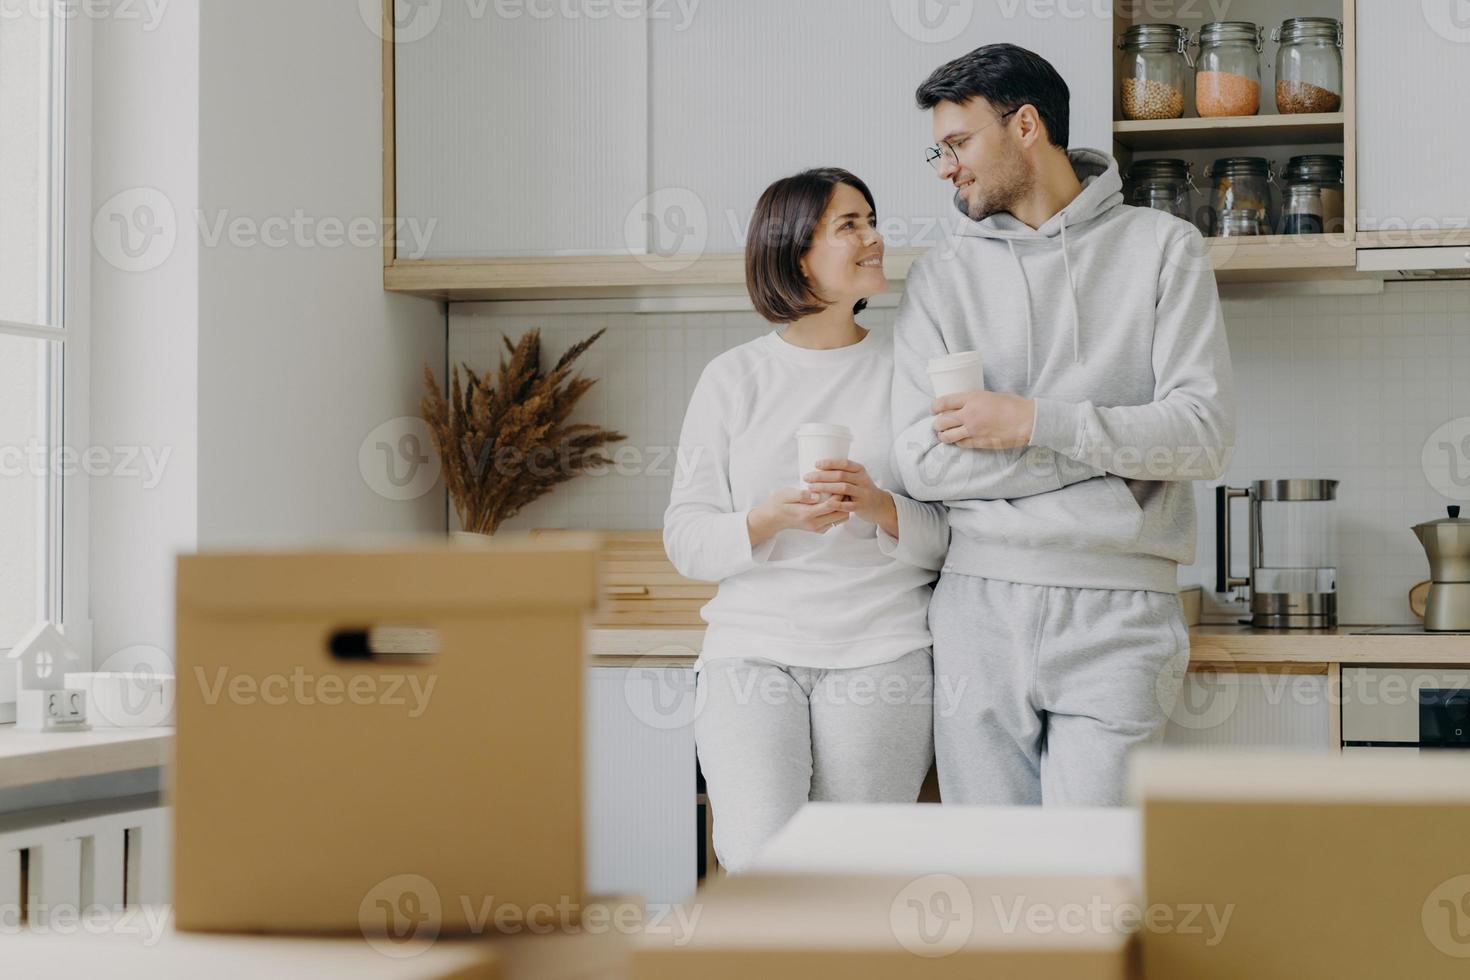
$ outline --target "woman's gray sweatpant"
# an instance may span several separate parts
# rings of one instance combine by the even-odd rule
[[[788,667],[757,659],[720,659],[702,663],[697,682],[695,733],[698,754],[713,812],[715,849],[722,867],[733,874],[746,870],[759,849],[806,801],[915,802],[933,758],[933,682],[931,652],[926,647],[884,664],[840,670]]]
[[[942,801],[971,804],[1119,805],[1125,802],[1126,758],[1136,746],[1162,741],[1166,719],[1178,699],[1189,660],[1188,638],[1177,596],[1163,592],[1045,587],[942,572],[930,606],[936,686],[934,737]]]

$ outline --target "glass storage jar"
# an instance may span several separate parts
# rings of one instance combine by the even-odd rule
[[[1165,158],[1135,161],[1128,171],[1129,192],[1128,204],[1165,211],[1187,221],[1194,221],[1192,190],[1194,190],[1189,164],[1182,159]]]
[[[1253,209],[1231,209],[1221,212],[1219,237],[1255,236],[1261,234],[1257,214]]]
[[[1280,233],[1288,235],[1305,234],[1320,234],[1323,230],[1322,200],[1320,188],[1311,184],[1295,184],[1287,187],[1284,192]]]
[[[1323,231],[1330,234],[1340,234],[1345,231],[1344,184],[1344,160],[1342,156],[1323,154],[1310,154],[1291,157],[1281,177],[1287,190],[1299,185],[1313,185],[1320,191]]]
[[[1120,74],[1120,97],[1122,116],[1126,120],[1179,118],[1183,115],[1185,85],[1193,64],[1188,53],[1188,32],[1184,28],[1170,24],[1141,24],[1128,28],[1118,45],[1123,52]]]
[[[1197,36],[1199,51],[1196,61],[1195,98],[1197,114],[1202,117],[1251,116],[1259,111],[1261,71],[1260,64],[1263,36],[1263,29],[1248,21],[1223,21],[1203,25]]]
[[[1300,17],[1288,19],[1271,33],[1272,40],[1280,42],[1275,64],[1277,110],[1283,114],[1336,112],[1340,109],[1343,88],[1342,25],[1337,19],[1323,17]]]
[[[1273,176],[1268,160],[1258,157],[1229,157],[1215,160],[1207,174],[1211,182],[1210,205],[1210,234],[1223,234],[1221,215],[1230,210],[1250,211],[1257,214],[1258,234],[1269,234],[1272,227],[1270,189]]]

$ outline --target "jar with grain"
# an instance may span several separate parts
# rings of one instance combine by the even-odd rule
[[[1293,188],[1300,185],[1310,185],[1317,188],[1321,201],[1322,231],[1331,234],[1341,234],[1345,231],[1344,182],[1344,160],[1343,156],[1324,154],[1311,154],[1291,157],[1281,176],[1288,193]]]
[[[1296,184],[1285,188],[1280,233],[1286,235],[1321,234],[1323,230],[1323,205],[1320,188],[1311,184]]]
[[[1216,160],[1206,172],[1211,181],[1210,206],[1207,212],[1207,234],[1224,235],[1222,216],[1228,211],[1247,211],[1256,215],[1258,234],[1269,234],[1272,227],[1270,185],[1274,179],[1269,161],[1259,157],[1229,157]]]
[[[1188,221],[1194,220],[1192,191],[1194,187],[1188,163],[1181,159],[1166,158],[1136,161],[1130,168],[1128,175],[1128,204],[1161,210]]]
[[[1260,60],[1264,31],[1253,23],[1241,21],[1223,21],[1203,25],[1197,37],[1199,52],[1196,62],[1195,87],[1196,110],[1201,117],[1253,116],[1259,111],[1261,73]]]
[[[1343,86],[1343,27],[1337,19],[1323,17],[1300,17],[1287,20],[1272,32],[1272,39],[1280,42],[1276,62],[1276,103],[1279,113],[1286,114],[1335,112],[1340,109]]]
[[[1128,28],[1117,46],[1124,52],[1120,70],[1120,99],[1123,118],[1128,120],[1177,118],[1183,116],[1185,84],[1193,65],[1188,53],[1188,33],[1184,28],[1170,24],[1141,24]]]

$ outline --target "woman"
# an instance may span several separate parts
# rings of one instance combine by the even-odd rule
[[[914,802],[932,760],[933,687],[927,609],[933,580],[949,544],[944,507],[912,501],[896,491],[889,403],[893,361],[891,336],[862,328],[854,317],[887,286],[872,194],[861,180],[844,170],[820,168],[778,181],[765,191],[752,218],[746,253],[747,286],[756,309],[767,321],[786,326],[717,356],[704,370],[694,390],[681,433],[678,476],[665,517],[664,542],[673,564],[687,577],[720,582],[717,594],[701,611],[708,624],[697,680],[695,739],[714,813],[715,850],[727,871],[743,872],[766,840],[806,801]],[[795,430],[807,421],[844,425],[854,434],[849,458],[818,460],[814,471],[799,473]]]

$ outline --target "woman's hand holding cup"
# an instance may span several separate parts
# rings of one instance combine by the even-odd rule
[[[798,487],[788,487],[775,490],[763,504],[751,509],[747,520],[753,546],[757,546],[780,531],[790,529],[821,533],[833,526],[848,521],[848,514],[842,510],[842,499],[836,496],[823,497],[821,493]]]
[[[896,505],[891,494],[877,486],[862,464],[848,459],[822,459],[817,462],[815,471],[804,474],[803,478],[812,491],[831,494],[839,510],[879,526],[896,537],[897,523]]]

